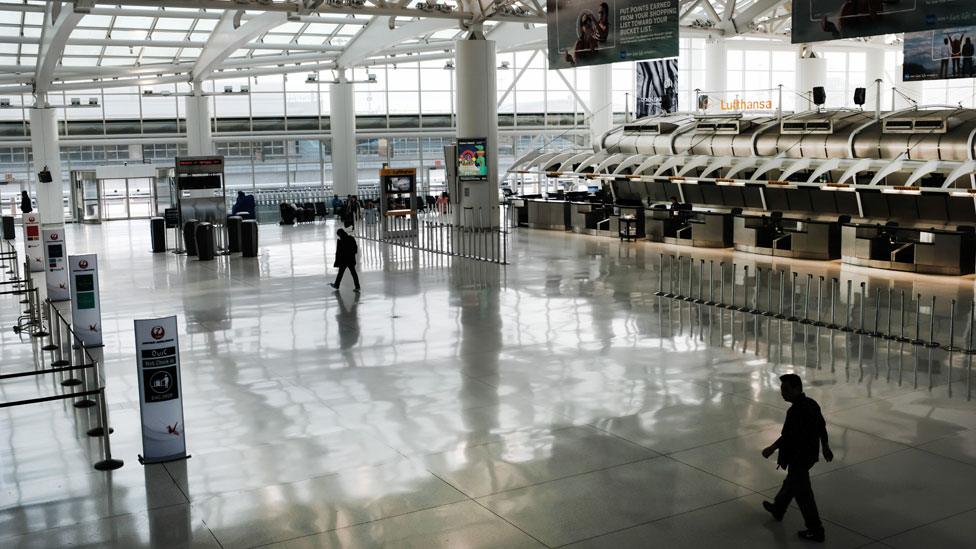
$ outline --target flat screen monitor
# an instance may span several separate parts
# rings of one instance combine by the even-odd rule
[[[789,210],[789,205],[786,196],[786,189],[771,187],[766,187],[764,191],[767,209],[769,211],[785,211]]]
[[[683,184],[682,189],[684,196],[684,202],[692,204],[702,204],[705,202],[701,187],[697,184]]]
[[[879,222],[886,222],[890,216],[887,202],[882,194],[879,190],[857,190],[860,197],[864,217],[873,219]]]
[[[838,193],[834,191],[826,191],[817,189],[809,190],[813,212],[817,214],[837,214],[838,212],[835,198]]]
[[[948,208],[949,220],[955,223],[972,223],[976,222],[976,207],[973,198],[965,197],[959,197],[951,196],[947,198],[948,204]]]
[[[395,175],[393,176],[384,176],[385,188],[387,193],[409,193],[413,190],[415,183],[415,176],[405,175]]]
[[[699,183],[698,186],[702,192],[703,198],[702,202],[709,205],[720,206],[724,205],[724,201],[721,189],[720,187],[714,184]]]
[[[742,189],[744,199],[745,207],[752,209],[762,209],[763,207],[761,190],[759,185],[748,185]]]
[[[222,189],[222,177],[217,174],[207,174],[205,175],[185,175],[177,178],[178,190],[193,190]]]
[[[48,244],[48,258],[59,258],[63,257],[64,247],[60,244]]]
[[[834,191],[836,204],[837,204],[837,214],[846,215],[853,217],[859,217],[860,214],[857,201],[857,196],[855,192],[843,191]]]
[[[919,213],[919,219],[928,220],[944,223],[948,221],[949,217],[946,199],[946,195],[942,193],[927,194],[923,194],[917,197],[917,202]]]
[[[94,276],[91,274],[81,274],[76,276],[75,281],[75,287],[78,292],[85,292],[94,291]]]
[[[738,207],[740,208],[745,207],[745,199],[743,193],[744,187],[738,186],[721,186],[720,188],[725,206],[732,208]]]
[[[888,203],[889,214],[891,218],[908,221],[915,221],[919,219],[919,215],[916,202],[916,196],[905,194],[884,194]]]
[[[462,181],[488,181],[488,173],[487,141],[483,138],[477,138],[473,139],[459,139],[457,146],[457,168],[458,178]]]
[[[810,194],[810,190],[806,188],[798,188],[794,189],[788,189],[786,193],[789,204],[789,210],[797,212],[811,213],[813,210]]]

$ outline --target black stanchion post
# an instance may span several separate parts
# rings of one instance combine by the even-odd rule
[[[660,296],[664,296],[664,254],[662,253],[660,254],[659,269],[659,290],[653,295]]]
[[[796,280],[799,274],[793,271],[791,280],[790,291],[790,311],[787,321],[794,322],[798,320],[795,314],[795,298]]]
[[[950,332],[948,344],[943,347],[946,350],[950,352],[955,352],[961,350],[954,345],[955,341],[954,339],[955,331],[955,316],[956,300],[952,299],[950,306]],[[951,375],[948,381],[951,387]],[[951,360],[950,362],[950,368],[951,366]]]
[[[930,320],[930,337],[929,341],[925,344],[927,348],[933,348],[941,346],[935,339],[935,327],[936,305],[936,297],[934,294],[931,301]]]
[[[920,314],[921,294],[917,294],[916,304],[915,325],[915,339],[910,342],[914,345],[921,345],[925,343],[920,337]]]
[[[898,342],[905,343],[910,342],[910,339],[906,337],[905,333],[906,325],[906,316],[905,295],[905,291],[902,289],[900,297],[900,335],[896,338]]]
[[[756,269],[754,287],[754,292],[753,307],[747,311],[754,315],[760,313],[759,304],[760,287],[761,275],[762,272],[761,267],[756,266]]]
[[[699,304],[703,304],[705,300],[703,298],[703,292],[704,270],[705,260],[701,258],[699,266],[698,295],[696,299],[694,299],[694,303]]]
[[[805,289],[803,318],[800,320],[800,324],[808,325],[812,323],[810,312],[809,310],[810,306],[810,302],[811,286],[813,278],[812,274],[808,272]]]
[[[827,326],[828,329],[834,330],[838,329],[835,316],[836,291],[839,281],[837,278],[831,278],[830,287],[830,320]]]
[[[113,458],[111,453],[110,434],[112,430],[109,425],[108,420],[107,404],[104,387],[98,391],[97,397],[102,434],[103,458],[102,460],[94,464],[94,468],[101,471],[114,470],[123,466],[123,461]]]
[[[786,317],[784,310],[784,303],[785,291],[784,282],[785,270],[780,270],[779,273],[779,286],[778,284],[779,301],[778,313],[774,317],[778,319],[785,319]]]
[[[876,288],[875,305],[875,314],[874,331],[869,334],[873,337],[879,337],[882,335],[879,329],[880,313],[880,287]]]
[[[822,320],[822,299],[823,295],[822,288],[825,278],[823,275],[819,275],[818,284],[818,291],[817,306],[816,319],[813,323],[814,326],[819,327],[823,327],[826,325]]]
[[[764,316],[770,317],[774,315],[773,310],[772,293],[773,281],[773,268],[769,268],[767,271],[767,289],[765,310],[760,313]]]
[[[720,293],[718,302],[715,305],[720,308],[725,308],[724,298],[725,294],[724,291],[725,285],[724,262],[719,262],[720,280]]]
[[[726,305],[726,308],[730,310],[735,310],[735,300],[736,278],[736,274],[737,266],[733,261],[732,265],[731,282],[731,288],[730,303]]]
[[[709,284],[708,299],[704,305],[711,306],[717,305],[714,296],[714,260],[710,260],[709,265]]]
[[[860,286],[861,289],[860,294],[861,298],[859,310],[859,328],[855,332],[856,334],[861,335],[867,334],[867,332],[864,328],[865,308],[867,303],[866,296],[866,283],[861,281]]]

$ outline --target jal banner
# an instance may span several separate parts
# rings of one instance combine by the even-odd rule
[[[959,27],[919,33],[906,33],[904,37],[904,46],[903,81],[938,80],[964,78],[973,78],[976,73],[976,27]]]
[[[547,0],[547,13],[549,68],[554,69],[606,64],[624,61],[675,57],[679,54],[678,33],[678,0]]]
[[[660,60],[637,62],[636,67],[636,118],[664,114],[672,114],[678,112],[678,59],[664,59]]]
[[[143,453],[139,460],[144,463],[157,463],[186,458],[185,434],[184,430],[177,317],[171,316],[157,319],[140,319],[134,321],[135,343],[142,429]]]
[[[976,1],[972,0],[792,0],[792,43],[802,43],[910,32],[918,32],[970,25],[976,25]]]

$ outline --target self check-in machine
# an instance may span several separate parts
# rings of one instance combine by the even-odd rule
[[[100,301],[97,268],[97,256],[92,254],[69,256],[70,282],[72,301],[72,323],[75,333],[80,340],[84,347],[97,347],[103,345],[100,314]]]
[[[142,430],[143,452],[139,459],[142,464],[167,462],[187,458],[184,432],[177,316],[163,318],[135,320],[134,324]]]
[[[52,301],[66,301],[71,298],[69,287],[69,275],[67,265],[67,259],[66,248],[64,240],[65,234],[63,227],[54,229],[44,229],[41,233],[43,245],[47,293],[48,299]]]
[[[44,252],[42,248],[41,229],[38,215],[34,213],[29,213],[23,215],[23,223],[25,246],[25,256],[28,261],[30,272],[39,272],[44,271]]]

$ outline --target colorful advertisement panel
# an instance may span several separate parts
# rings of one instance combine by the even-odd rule
[[[803,43],[908,32],[917,32],[969,25],[976,25],[976,3],[972,0],[792,0],[792,43]]]
[[[659,60],[638,62],[636,66],[636,118],[664,114],[670,114],[678,112],[678,59],[663,59]]]
[[[547,0],[547,20],[550,69],[606,64],[623,61],[674,57],[678,56],[678,0]]]
[[[488,165],[486,155],[487,144],[486,139],[459,139],[457,146],[457,172],[459,180],[464,181],[488,181]]]
[[[919,33],[906,33],[904,37],[904,52],[903,81],[936,80],[964,78],[973,78],[976,74],[976,27],[957,27]]]

